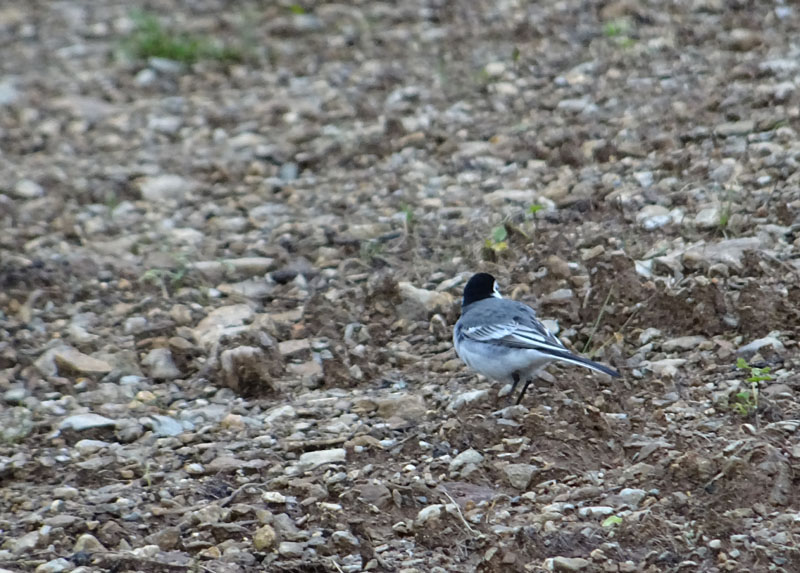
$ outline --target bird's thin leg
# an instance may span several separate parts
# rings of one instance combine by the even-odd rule
[[[517,405],[519,405],[527,389],[532,382],[534,377],[530,377],[525,383],[522,389],[516,402]]]
[[[513,384],[509,394],[513,396],[514,391],[520,381],[520,373],[518,372],[513,372],[512,375]]]

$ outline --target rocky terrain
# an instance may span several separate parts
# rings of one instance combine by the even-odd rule
[[[723,0],[303,2],[61,2],[4,2],[0,10],[0,571],[228,572],[799,571],[797,475],[799,475],[800,167],[800,9],[789,1]],[[508,296],[532,304],[569,347],[621,370],[616,381],[575,367],[551,366],[518,407],[498,386],[466,370],[450,343],[464,282],[477,269],[494,273]]]

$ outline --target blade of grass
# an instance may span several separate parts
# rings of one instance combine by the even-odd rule
[[[595,322],[591,333],[583,349],[582,353],[586,353],[591,343],[591,342],[599,327],[599,325],[603,317],[609,301],[611,297],[613,292],[613,288],[611,288],[608,293],[601,308],[597,318]]]

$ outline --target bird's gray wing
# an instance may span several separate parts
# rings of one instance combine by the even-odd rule
[[[524,321],[516,320],[500,323],[480,325],[462,329],[463,335],[475,341],[487,343],[493,343],[516,348],[537,350],[545,353],[549,351],[563,352],[565,348],[562,343],[537,320],[524,317],[530,319]]]

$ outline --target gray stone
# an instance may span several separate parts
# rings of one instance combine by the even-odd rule
[[[67,529],[85,521],[85,520],[76,515],[66,514],[59,514],[44,519],[44,524],[54,528],[58,528]]]
[[[537,196],[537,192],[533,189],[500,189],[489,193],[487,193],[483,196],[483,200],[489,205],[493,207],[501,207],[507,203],[518,203],[524,205],[529,205],[536,202]],[[437,289],[438,290],[446,290],[444,289]]]
[[[661,330],[653,327],[649,327],[640,333],[638,341],[640,345],[644,345],[648,343],[654,339],[660,337],[662,334]]]
[[[144,434],[144,427],[137,422],[130,420],[124,420],[126,421],[121,421],[115,434],[118,441],[122,443],[130,443],[139,439]]]
[[[781,354],[785,349],[783,343],[778,339],[772,335],[770,335],[765,337],[755,340],[738,348],[736,352],[740,355],[752,355],[769,346],[774,351]]]
[[[198,272],[205,279],[212,283],[218,283],[225,277],[227,269],[225,265],[220,261],[198,261],[190,263],[187,267],[190,270]]]
[[[543,304],[564,304],[569,302],[574,299],[575,295],[573,290],[568,288],[561,288],[546,294],[542,297],[540,302]]]
[[[280,166],[278,177],[279,175],[280,179],[286,182],[294,181],[298,176],[299,172],[299,168],[297,164],[293,162],[287,162]]]
[[[307,538],[307,533],[297,527],[291,517],[290,517],[285,513],[274,514],[272,525],[280,539],[297,540]]]
[[[660,376],[674,377],[678,373],[678,369],[688,361],[685,359],[681,359],[676,358],[672,359],[664,359],[656,361],[643,361],[641,365],[650,369],[655,375]]]
[[[446,313],[451,309],[455,300],[451,293],[426,290],[415,286],[408,282],[400,282],[398,285],[400,295],[403,300],[401,307],[404,316],[411,318],[426,318],[435,313]]]
[[[152,116],[148,118],[148,128],[154,131],[172,135],[176,134],[183,124],[182,118],[178,116]]]
[[[346,450],[343,448],[333,448],[333,449],[313,451],[302,453],[297,463],[296,467],[299,472],[308,471],[322,465],[344,462],[346,459]]]
[[[83,456],[88,456],[110,446],[108,442],[98,440],[84,439],[77,442],[74,446],[75,450]]]
[[[163,437],[175,436],[183,433],[184,429],[183,425],[176,420],[168,416],[156,414],[152,414],[147,421],[145,425],[149,426],[156,435]]]
[[[781,383],[771,383],[761,390],[762,394],[768,397],[784,397],[791,398],[793,395],[793,389],[789,385]]]
[[[278,344],[279,353],[285,358],[296,358],[310,353],[311,347],[311,343],[310,339],[293,339],[282,341]]]
[[[504,62],[496,61],[488,63],[484,68],[484,71],[487,76],[491,78],[497,78],[501,76],[505,73],[506,69],[506,65]]]
[[[378,415],[385,419],[388,419],[396,416],[411,421],[420,420],[424,415],[426,411],[426,407],[425,400],[420,396],[416,394],[405,393],[391,394],[386,398],[376,401]]]
[[[270,363],[276,361],[282,363],[278,356],[268,356],[266,352],[259,347],[249,346],[239,346],[225,350],[220,354],[219,362],[222,373],[224,377],[225,385],[237,392],[251,394],[274,389],[273,378],[270,373]],[[322,368],[317,365],[321,374]],[[311,361],[315,366],[317,362]]]
[[[646,497],[647,493],[645,490],[634,488],[623,488],[614,498],[622,505],[626,505],[632,508],[636,508],[642,500]]]
[[[266,139],[261,135],[251,132],[244,132],[237,134],[230,137],[227,143],[232,148],[238,150],[257,147],[257,146],[266,144]]]
[[[147,318],[140,316],[134,316],[126,319],[123,324],[123,332],[126,334],[137,334],[145,331],[147,327],[148,323]]]
[[[152,57],[148,59],[148,64],[150,68],[159,73],[165,75],[178,75],[184,72],[186,68],[185,65],[180,62],[171,59],[160,57]]]
[[[710,178],[718,183],[723,184],[730,180],[741,171],[741,166],[737,163],[735,159],[730,158],[726,158],[721,161],[719,165],[710,172]],[[713,208],[720,209],[716,204],[706,208],[715,209]],[[717,224],[719,224],[719,219],[717,218]],[[697,218],[700,218],[699,213]]]
[[[587,96],[582,98],[570,98],[561,100],[557,105],[557,109],[573,113],[579,113],[589,106],[591,102]]]
[[[517,489],[524,490],[529,486],[534,474],[540,469],[536,466],[531,464],[509,464],[503,468],[503,470],[510,484]]]
[[[683,264],[688,268],[701,268],[708,269],[712,264],[722,263],[735,268],[738,270],[742,269],[742,256],[747,251],[758,249],[761,245],[761,239],[754,237],[743,237],[739,238],[722,240],[717,243],[698,245],[687,250],[682,257]]]
[[[12,404],[18,404],[22,402],[28,395],[27,390],[23,387],[15,387],[17,388],[12,388],[4,392],[3,396],[3,400],[7,403]]]
[[[417,529],[425,527],[432,521],[438,520],[441,516],[444,506],[443,504],[434,504],[425,507],[419,511],[414,523],[414,524]]]
[[[106,374],[112,370],[112,366],[104,360],[97,359],[85,354],[70,346],[64,345],[49,349],[33,363],[41,373],[46,376],[64,375],[73,372],[86,375],[99,375]]]
[[[85,533],[78,537],[72,551],[73,553],[84,552],[90,553],[103,552],[107,551],[103,544],[95,537],[89,533]]]
[[[642,188],[647,188],[651,187],[654,181],[654,177],[653,172],[649,171],[642,171],[638,172],[634,172],[633,176]]]
[[[727,35],[721,38],[725,44],[727,48],[736,51],[749,51],[760,45],[763,40],[761,34],[756,31],[744,28],[736,28],[731,30]]]
[[[196,339],[203,347],[210,348],[224,336],[230,336],[242,333],[250,328],[244,324],[251,322],[256,314],[247,304],[236,304],[218,308],[209,313],[197,326],[193,332]]]
[[[137,73],[134,78],[134,84],[140,87],[147,87],[153,85],[157,80],[157,73],[153,70],[149,68],[144,68]]]
[[[83,461],[75,463],[78,468],[92,472],[104,470],[113,465],[116,460],[115,455],[107,455],[105,456],[92,456]]]
[[[481,453],[473,449],[468,449],[459,454],[450,462],[449,469],[451,472],[456,471],[468,464],[478,464],[483,461],[484,457]]]
[[[10,550],[15,555],[19,555],[28,553],[35,549],[39,545],[41,534],[37,531],[33,531],[23,535],[10,543]]]
[[[278,547],[278,552],[281,556],[289,558],[297,558],[302,557],[305,546],[305,543],[288,541],[282,541]]]
[[[578,512],[580,516],[585,517],[592,517],[592,518],[608,516],[614,513],[614,508],[609,506],[587,506],[579,509]]]
[[[703,229],[710,229],[719,227],[721,223],[720,209],[715,206],[711,206],[700,210],[695,216],[694,221],[696,226]]]
[[[575,557],[567,557],[560,556],[552,558],[551,562],[552,566],[547,568],[557,572],[571,572],[583,570],[590,566],[591,562],[587,559]]]
[[[61,499],[68,500],[77,498],[79,494],[79,490],[77,488],[70,486],[60,486],[53,489],[52,492],[53,496],[57,499]]]
[[[224,522],[230,511],[215,504],[209,504],[191,513],[191,517],[194,522],[201,524],[210,524]]]
[[[97,428],[108,427],[115,427],[117,423],[116,421],[100,415],[92,413],[85,413],[70,416],[63,420],[59,425],[59,429],[66,430],[80,431]]]
[[[64,558],[57,558],[42,564],[36,567],[35,573],[59,573],[67,571],[72,571],[75,567],[73,563]]]
[[[145,357],[142,361],[142,365],[148,368],[148,372],[151,377],[158,380],[170,380],[182,377],[182,374],[175,364],[170,349],[166,348],[153,348]]]
[[[145,543],[158,545],[162,551],[168,551],[177,547],[181,539],[181,531],[179,527],[167,527],[146,537],[145,538]]]
[[[224,283],[217,286],[218,290],[225,295],[235,299],[247,299],[258,300],[266,298],[272,291],[273,287],[260,278],[255,278],[242,281],[230,283]]]
[[[158,202],[168,200],[183,200],[193,192],[197,187],[196,183],[179,175],[173,174],[164,174],[145,178],[140,183],[140,189],[143,199],[154,202]]]
[[[271,525],[267,524],[256,530],[255,534],[253,536],[253,545],[257,551],[261,551],[268,550],[272,548],[276,542],[277,536],[275,531]]]
[[[719,124],[715,129],[716,134],[721,137],[728,137],[746,135],[750,133],[755,129],[755,123],[751,120],[741,120],[743,121],[729,122]]]
[[[487,399],[489,395],[489,390],[472,390],[457,395],[447,406],[448,411],[456,411],[465,406]]]
[[[343,530],[338,530],[333,533],[331,537],[332,542],[338,547],[346,549],[352,549],[360,546],[359,540],[351,532]]]
[[[636,214],[636,221],[646,230],[651,231],[662,227],[668,224],[673,220],[669,209],[660,205],[646,205]]]
[[[45,195],[44,188],[36,182],[29,179],[22,179],[13,187],[13,195],[21,199],[34,199],[42,197]]]
[[[290,405],[282,405],[284,406],[279,406],[270,410],[264,415],[263,422],[268,425],[285,418],[294,418],[297,414],[295,408]]]
[[[662,342],[661,347],[665,352],[686,351],[693,349],[708,340],[703,336],[683,336],[681,337],[673,338]]]
[[[5,77],[0,83],[0,106],[7,106],[16,102],[19,97],[19,91],[16,86],[16,80],[11,77]]]
[[[0,440],[5,443],[15,443],[30,435],[33,430],[33,413],[26,407],[18,406],[10,409],[0,424]]]
[[[274,259],[267,257],[242,257],[244,258],[225,259],[221,262],[226,268],[229,276],[244,278],[254,276],[262,276],[274,267]]]

